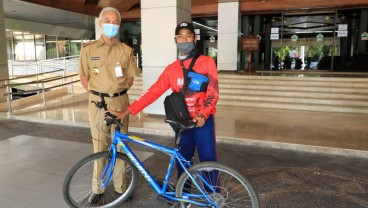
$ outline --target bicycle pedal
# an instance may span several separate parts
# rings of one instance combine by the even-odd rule
[[[169,206],[172,206],[174,203],[174,201],[172,201],[169,199],[162,196],[158,196],[157,199],[158,201],[165,204]]]

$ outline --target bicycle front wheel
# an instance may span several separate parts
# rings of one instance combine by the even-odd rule
[[[112,154],[106,151],[106,152],[95,153],[83,159],[74,166],[69,172],[64,180],[63,191],[64,199],[70,207],[80,208],[81,207],[114,207],[119,205],[125,201],[132,193],[137,183],[138,177],[138,172],[136,168],[127,156],[121,153],[117,153],[115,169],[113,174],[106,187],[101,186],[106,182],[106,177],[100,178],[105,167],[108,167],[108,171],[111,170]],[[97,191],[99,195],[98,200],[91,200],[91,195]]]
[[[254,188],[244,176],[236,170],[218,162],[201,162],[189,168],[189,171],[200,188],[197,188],[192,180],[186,172],[183,173],[178,180],[176,188],[176,197],[181,198],[189,199],[202,204],[207,207],[215,207],[216,205],[221,208],[226,207],[237,208],[235,207],[259,208],[259,202],[258,197]],[[179,202],[179,207],[183,208],[188,207],[189,203],[187,202]],[[204,207],[191,202],[191,208],[196,207]],[[201,193],[200,189],[204,192],[211,202],[209,202]]]

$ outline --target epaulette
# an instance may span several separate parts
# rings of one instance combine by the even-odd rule
[[[96,42],[97,41],[88,41],[90,42],[83,43],[82,46],[83,47],[90,45]]]

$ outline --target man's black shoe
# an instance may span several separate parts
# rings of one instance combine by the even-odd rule
[[[89,198],[88,201],[90,204],[95,204],[99,202],[103,195],[103,192],[102,194],[98,194],[92,193]]]

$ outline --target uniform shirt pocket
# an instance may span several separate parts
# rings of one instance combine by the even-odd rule
[[[102,60],[92,60],[89,62],[89,66],[90,74],[97,75],[99,75],[100,74],[102,70],[103,62]]]

